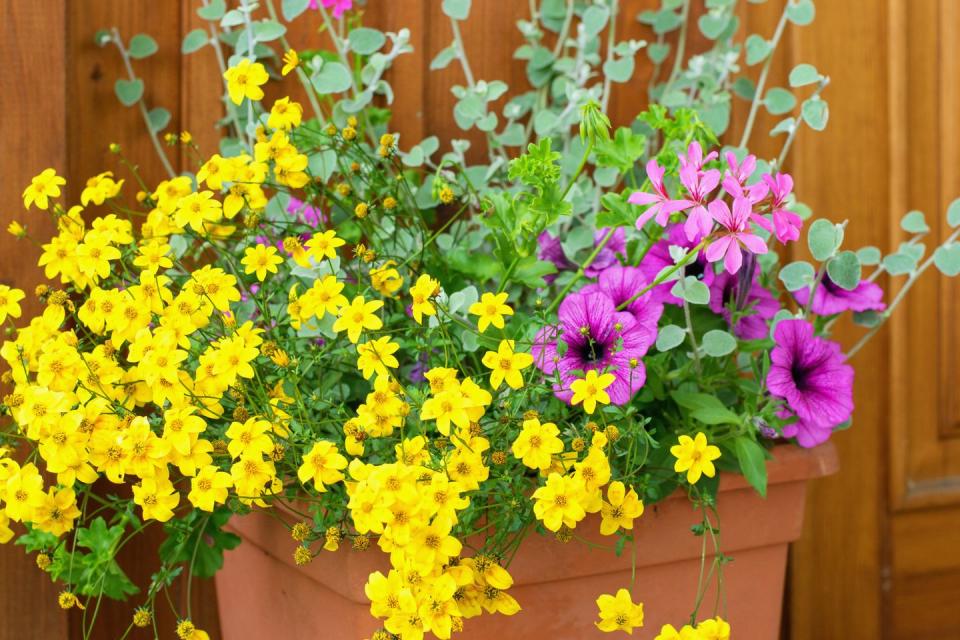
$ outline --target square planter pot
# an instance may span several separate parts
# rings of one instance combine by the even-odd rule
[[[388,557],[376,548],[360,553],[344,547],[336,552],[323,552],[306,567],[297,567],[292,559],[295,545],[287,529],[270,516],[258,512],[232,520],[228,527],[242,537],[244,543],[226,554],[225,566],[216,576],[221,626],[225,640],[280,637],[290,640],[361,640],[381,626],[369,613],[363,586],[372,570],[389,571]],[[762,499],[739,475],[722,476],[718,498],[722,551],[734,559],[724,569],[726,614],[737,640],[775,640],[779,633],[788,544],[800,536],[808,480],[833,473],[838,468],[835,450],[830,443],[809,451],[786,445],[775,447],[769,467],[768,498]],[[510,591],[523,609],[515,616],[488,615],[466,620],[464,632],[454,635],[455,639],[478,640],[491,638],[537,640],[610,638],[593,627],[597,617],[596,596],[630,586],[632,549],[627,547],[621,556],[573,541],[565,544],[536,534],[527,536],[509,569],[516,582]],[[695,598],[700,565],[701,540],[689,531],[700,519],[683,493],[648,507],[635,524],[636,582],[634,597],[645,604],[645,625],[634,637],[653,638],[665,622],[678,626],[687,621]],[[577,526],[577,535],[608,548],[614,538],[599,535],[599,517],[593,514]],[[703,600],[701,618],[712,616],[716,594],[712,587]]]

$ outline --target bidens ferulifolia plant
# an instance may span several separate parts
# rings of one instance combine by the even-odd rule
[[[290,552],[301,565],[334,553],[388,553],[391,570],[368,576],[369,611],[384,624],[374,638],[449,638],[480,614],[518,614],[509,567],[523,537],[538,534],[575,542],[582,528],[599,528],[616,554],[623,551],[646,507],[680,490],[703,516],[695,531],[717,551],[701,576],[701,594],[723,575],[716,471],[740,473],[763,495],[768,449],[781,438],[811,448],[851,422],[853,370],[841,346],[826,337],[838,316],[851,312],[869,339],[931,263],[950,276],[960,271],[956,232],[924,259],[925,220],[915,211],[902,220],[910,239],[885,258],[878,249],[842,250],[845,225],[810,218],[782,165],[799,130],[826,126],[825,77],[804,63],[790,73],[790,89],[766,86],[773,53],[786,27],[808,25],[814,14],[811,0],[787,0],[776,33],[739,37],[734,0],[707,0],[707,13],[693,21],[690,0],[670,0],[638,17],[651,28],[651,43],[616,39],[617,0],[533,1],[516,58],[525,61],[530,90],[514,92],[498,111],[507,84],[475,78],[460,33],[470,0],[443,0],[453,39],[430,66],[460,65],[465,84],[454,87],[456,124],[485,137],[482,164],[468,162],[468,141],[454,140],[442,155],[437,137],[406,145],[390,127],[391,90],[384,73],[409,47],[409,33],[371,30],[350,0],[285,0],[282,5],[204,1],[198,12],[209,26],[186,35],[184,53],[211,48],[222,66],[225,95],[221,149],[199,149],[188,132],[162,134],[170,113],[145,104],[135,62],[157,50],[150,36],[101,32],[97,41],[117,49],[129,74],[115,83],[118,99],[139,109],[170,177],[149,185],[116,145],[118,165],[78,186],[79,204],[63,198],[64,180],[47,168],[22,192],[25,207],[56,219],[58,234],[42,242],[40,265],[53,283],[36,289],[44,313],[21,319],[22,291],[0,286],[0,320],[9,323],[1,354],[8,366],[0,465],[0,541],[18,540],[62,588],[61,607],[83,607],[88,638],[102,597],[132,601],[131,627],[150,627],[171,583],[213,575],[239,539],[223,528],[231,516],[259,509],[295,516]],[[122,546],[146,527],[162,527],[161,567],[149,584],[133,585],[115,559]],[[641,52],[654,64],[648,107],[634,120],[613,130],[604,112],[614,83],[641,94],[631,77]],[[629,631],[642,625],[644,584],[627,584],[615,594],[597,594],[599,629]],[[700,596],[687,620],[663,627],[658,638],[729,638],[721,603],[704,616]],[[332,51],[290,49],[283,22],[317,10]],[[779,157],[760,160],[746,149],[760,108],[785,117],[771,133],[785,136]],[[816,263],[779,264],[778,250],[805,237]],[[264,86],[298,80],[306,105],[287,97],[264,102]],[[186,146],[196,166],[177,176],[162,142]],[[750,102],[745,131],[727,132],[732,100]],[[684,50],[690,29],[699,29],[715,46],[691,58]],[[875,282],[882,273],[909,276],[890,301]],[[189,607],[177,611],[181,639],[206,638],[191,622]],[[9,232],[30,239],[29,222]],[[960,207],[951,208],[949,223],[960,226]]]

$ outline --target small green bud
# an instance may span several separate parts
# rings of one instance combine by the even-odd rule
[[[610,136],[609,130],[611,126],[610,120],[602,111],[600,105],[596,102],[592,100],[581,107],[580,137],[584,142],[588,139],[595,141],[598,139],[609,140]]]

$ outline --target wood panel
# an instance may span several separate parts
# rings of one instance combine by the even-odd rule
[[[0,189],[0,283],[24,289],[29,295],[23,306],[25,315],[41,310],[31,291],[42,279],[42,272],[34,268],[40,249],[32,243],[16,241],[4,231],[12,219],[26,224],[32,236],[45,239],[54,228],[51,218],[35,210],[27,214],[19,195],[31,177],[48,167],[55,167],[62,174],[67,160],[63,140],[66,124],[64,51],[65,1],[50,0],[44,4],[23,2],[0,2],[0,58],[4,71],[0,75],[0,137],[5,142],[4,153],[0,154],[0,172],[5,183]],[[0,638],[21,638],[25,640],[41,640],[66,638],[68,618],[56,605],[58,589],[23,550],[11,543],[0,548]]]

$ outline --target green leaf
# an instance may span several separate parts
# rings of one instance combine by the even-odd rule
[[[671,324],[661,328],[657,336],[656,344],[657,350],[663,352],[668,351],[682,344],[686,338],[686,330],[676,325]]]
[[[142,59],[150,56],[158,51],[158,44],[152,37],[146,34],[137,34],[128,42],[127,52],[130,57],[136,59]]]
[[[114,86],[116,95],[122,104],[128,107],[132,106],[140,100],[143,94],[144,88],[144,84],[142,80],[138,79],[131,81],[130,80],[118,79]]]
[[[514,279],[532,288],[540,288],[546,286],[546,282],[543,277],[557,272],[556,266],[552,262],[539,260],[534,256],[527,256],[520,261],[514,272]]]
[[[753,100],[756,94],[756,86],[753,80],[744,76],[740,76],[733,84],[733,92],[738,96],[746,100]]]
[[[456,59],[456,47],[453,44],[439,51],[430,64],[430,70],[436,70],[446,68],[452,60]]]
[[[253,23],[253,32],[257,41],[262,42],[269,42],[278,39],[286,34],[287,30],[285,26],[276,21],[270,20],[265,20]]]
[[[223,566],[223,551],[235,548],[241,541],[239,537],[222,529],[231,516],[231,511],[224,506],[210,514],[195,510],[189,512],[183,519],[171,520],[164,524],[164,530],[167,534],[167,540],[159,547],[159,555],[164,562],[171,564],[193,561],[194,575],[205,578],[211,577]]]
[[[808,245],[813,256],[818,261],[823,262],[833,256],[842,243],[843,235],[842,227],[834,224],[828,220],[824,219],[818,219],[811,224],[808,231]]]
[[[170,113],[166,108],[158,107],[149,111],[148,116],[148,120],[150,129],[154,134],[164,129],[169,124],[171,117]]]
[[[597,35],[606,27],[610,13],[607,7],[599,5],[592,5],[586,9],[581,19],[585,32],[592,37]]]
[[[226,11],[226,4],[225,0],[212,0],[210,3],[197,9],[197,15],[206,20],[211,21],[221,20]]]
[[[883,256],[877,247],[871,246],[861,248],[857,253],[857,256],[861,264],[865,266],[870,266],[878,264]]]
[[[579,251],[594,246],[594,231],[591,225],[581,225],[566,234],[561,241],[561,245],[565,255],[572,260]]]
[[[741,420],[740,416],[725,407],[711,407],[692,410],[689,416],[705,424],[711,425],[728,424],[740,424]]]
[[[823,100],[818,96],[813,96],[803,102],[801,109],[801,114],[802,118],[810,128],[816,131],[823,131],[826,127],[829,117],[829,110],[827,102]]]
[[[629,127],[619,127],[613,137],[608,139],[600,139],[596,142],[594,150],[597,165],[603,167],[615,167],[623,174],[631,170],[638,159],[642,157],[645,151],[646,143],[645,136],[635,133]]]
[[[206,30],[198,28],[191,31],[184,37],[181,47],[181,53],[186,54],[192,53],[200,49],[211,41]]]
[[[665,43],[652,43],[647,48],[647,54],[651,61],[657,64],[661,64],[668,57],[670,50],[669,44]]]
[[[827,265],[827,273],[832,281],[843,289],[850,291],[854,290],[859,284],[861,280],[861,265],[856,253],[852,251],[842,251],[835,258],[831,259]]]
[[[746,41],[746,61],[747,65],[751,66],[763,61],[769,56],[772,50],[772,44],[764,38],[756,34],[751,34]]]
[[[927,223],[923,212],[917,210],[913,210],[904,215],[900,222],[901,228],[905,231],[916,234],[929,232],[930,228]]]
[[[789,292],[797,291],[810,286],[815,278],[815,269],[810,263],[802,261],[797,261],[789,264],[782,268],[779,273],[779,278]]]
[[[349,32],[348,39],[351,49],[355,52],[362,55],[369,55],[379,50],[386,43],[386,37],[380,30],[364,27],[360,27],[354,29]]]
[[[948,206],[946,214],[948,224],[952,227],[960,226],[960,198],[955,200]]]
[[[770,132],[771,136],[782,134],[788,134],[793,131],[793,130],[796,125],[796,120],[792,117],[787,117],[779,122]]]
[[[352,86],[350,71],[341,62],[326,61],[319,71],[311,78],[312,86],[321,94],[327,94],[344,92]]]
[[[795,66],[790,73],[789,78],[789,83],[791,87],[800,87],[815,83],[820,81],[820,75],[815,66],[806,63],[802,63]]]
[[[735,451],[741,471],[746,479],[757,491],[761,496],[766,497],[767,485],[766,450],[749,436],[743,435],[736,438],[734,442]]]
[[[723,357],[733,352],[736,348],[737,342],[733,335],[723,330],[710,330],[703,335],[701,345],[706,354],[713,357]]]
[[[608,192],[601,197],[601,203],[604,209],[598,213],[596,221],[596,227],[611,227],[632,226],[635,222],[636,218],[636,214],[632,212],[630,205],[626,201],[626,194],[612,192]]]
[[[960,274],[960,244],[951,244],[938,247],[934,253],[934,263],[943,274],[952,277]]]
[[[712,40],[716,40],[725,30],[729,22],[729,15],[721,12],[709,12],[698,18],[698,27],[705,37]]]
[[[789,90],[778,87],[774,87],[769,90],[764,99],[764,105],[771,114],[776,115],[782,115],[793,110],[796,104],[796,98]]]
[[[702,393],[681,391],[671,391],[670,395],[678,405],[691,411],[705,409],[722,409],[726,407],[716,396]]]
[[[872,310],[870,310],[863,312],[853,312],[853,322],[858,325],[872,328],[879,325],[882,322],[883,318],[882,314]]]
[[[912,272],[917,266],[918,259],[904,252],[898,252],[885,257],[882,262],[884,268],[891,276],[904,275]]]
[[[701,305],[709,303],[710,295],[709,288],[701,281],[694,276],[688,276],[683,280],[678,280],[671,289],[671,294],[679,298],[685,299],[688,303]]]
[[[287,22],[291,22],[305,11],[309,7],[310,0],[282,0],[281,7],[281,12],[284,18]]]
[[[462,21],[466,20],[469,16],[471,5],[471,0],[443,0],[442,5],[442,9],[445,14],[452,19]]]
[[[806,26],[813,22],[815,15],[815,8],[813,0],[788,0],[790,3],[786,10],[787,16],[790,21],[799,26]]]
[[[627,56],[616,59],[610,59],[605,62],[603,66],[603,72],[612,82],[623,83],[628,82],[634,73],[635,63],[633,56]]]

